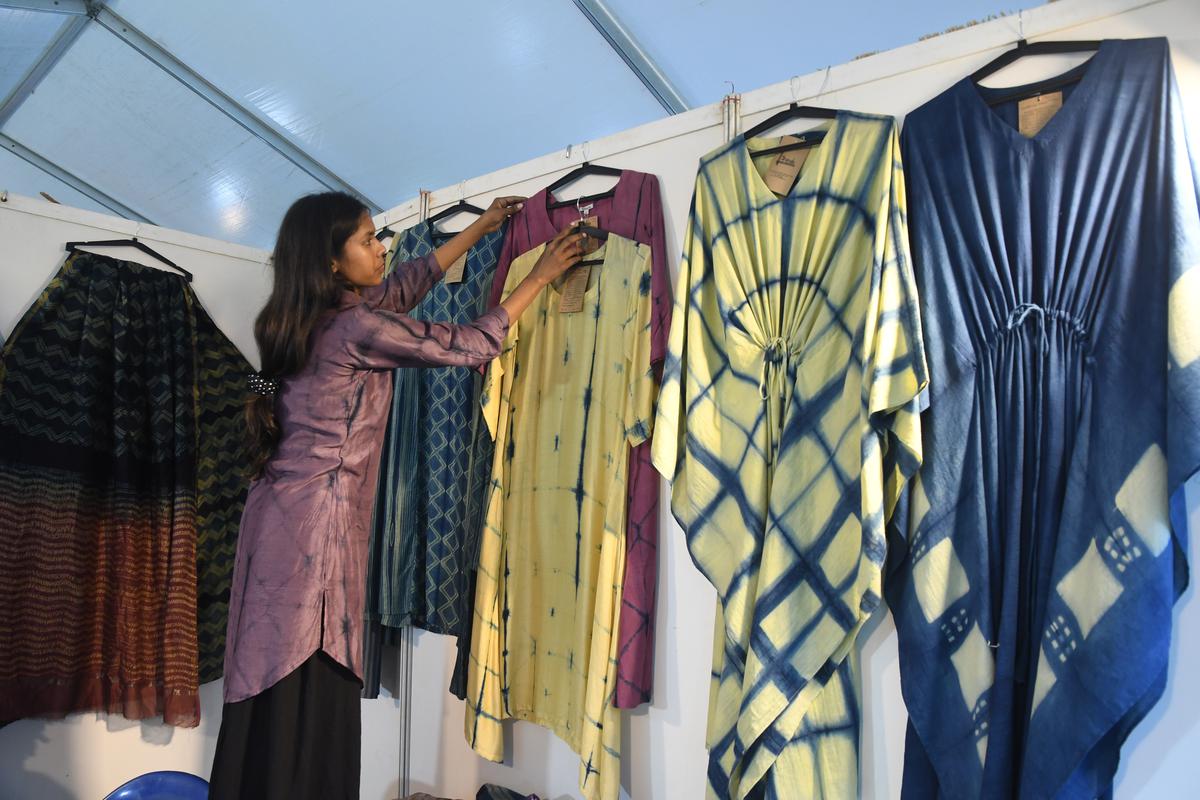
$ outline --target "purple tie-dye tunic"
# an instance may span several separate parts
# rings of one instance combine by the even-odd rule
[[[224,701],[245,700],[269,688],[320,649],[361,677],[361,642],[368,540],[384,430],[392,390],[391,369],[402,366],[481,365],[496,357],[510,324],[505,310],[496,308],[464,326],[421,321],[402,314],[416,305],[443,274],[432,255],[399,266],[380,287],[342,294],[338,305],[324,313],[312,332],[308,364],[297,374],[282,381],[275,405],[283,437],[261,478],[252,482],[242,518],[231,591],[225,664]]]

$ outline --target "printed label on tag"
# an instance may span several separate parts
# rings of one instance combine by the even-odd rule
[[[591,266],[575,266],[567,274],[561,292],[561,300],[559,308],[559,313],[573,313],[582,311],[585,292],[587,288],[591,270]]]
[[[779,153],[771,162],[764,179],[765,183],[771,191],[780,196],[789,194],[803,165],[811,151],[807,149],[798,149]],[[780,145],[800,144],[806,141],[804,136],[783,136],[780,141]]]
[[[1058,91],[1024,99],[1018,101],[1018,123],[1019,131],[1023,136],[1032,137],[1036,135],[1062,106],[1062,91]]]
[[[464,253],[461,257],[454,262],[445,272],[444,281],[447,284],[456,284],[462,281],[467,259],[467,253]]]

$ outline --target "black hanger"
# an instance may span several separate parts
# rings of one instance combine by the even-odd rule
[[[137,239],[133,238],[109,240],[85,241],[67,242],[64,249],[68,252],[76,252],[82,247],[123,246],[131,247],[152,256],[168,266],[182,274],[189,284],[193,281],[193,274],[183,268]]]
[[[582,233],[589,238],[593,238],[603,241],[607,240],[608,236],[608,232],[594,226],[581,224],[576,226],[574,230]],[[603,264],[603,259],[586,259],[576,263],[575,267],[586,266],[594,266]]]
[[[485,213],[484,209],[467,202],[465,199],[443,209],[432,216],[428,217],[426,221],[430,227],[432,235],[436,238],[449,238],[455,236],[458,232],[445,232],[437,230],[435,226],[437,222],[461,213],[469,213],[480,216]]]
[[[793,102],[785,109],[752,127],[743,134],[744,139],[754,138],[784,122],[800,118],[823,119],[835,119],[838,113],[835,109],[797,104]],[[799,141],[763,150],[752,152],[755,158],[763,156],[818,145],[825,135],[825,131],[811,131],[797,136]]]
[[[573,228],[574,232],[582,233],[587,238],[593,238],[602,241],[606,241],[609,235],[608,232],[593,225],[580,223]],[[575,267],[602,265],[604,259],[586,259],[576,263]],[[576,203],[577,207],[583,203],[585,199],[582,198]]]
[[[1095,51],[1101,46],[1101,40],[1077,40],[1043,41],[1030,43],[1021,38],[1014,48],[1003,53],[977,70],[970,76],[971,80],[977,83],[1021,58],[1029,56],[1057,54],[1064,54]]]
[[[1022,58],[1029,56],[1094,52],[1098,50],[1101,44],[1100,40],[1079,40],[1043,41],[1030,43],[1021,38],[1015,47],[1003,53],[971,74],[970,79],[977,83]],[[1065,73],[1036,83],[1023,86],[1012,92],[1001,92],[987,100],[988,106],[1036,96],[1078,82],[1083,76],[1082,64]]]
[[[582,233],[587,237],[605,241],[608,237],[608,232],[591,225],[582,224],[575,226],[574,231]]]
[[[396,236],[396,232],[387,225],[376,233],[375,238],[380,241],[390,236],[392,237]]]
[[[546,203],[547,209],[565,207],[615,196],[615,186],[604,192],[568,200],[559,201],[554,198],[554,192],[584,177],[591,175],[605,176],[621,178],[624,170],[585,162],[580,166],[564,175],[549,185],[546,189]]]

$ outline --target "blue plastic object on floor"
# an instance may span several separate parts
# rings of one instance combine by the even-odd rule
[[[133,778],[106,796],[103,800],[208,800],[208,782],[198,776],[178,771],[156,771]]]

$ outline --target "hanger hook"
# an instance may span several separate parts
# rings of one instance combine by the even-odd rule
[[[1023,10],[1018,10],[1018,39],[1020,44],[1024,44],[1026,40],[1023,25]]]
[[[791,98],[793,103],[798,102],[798,87],[800,80],[800,76],[792,76],[789,81],[789,85],[791,93]]]
[[[821,84],[816,96],[817,98],[821,98],[826,94],[831,75],[831,65],[827,65],[825,69]]]
[[[726,80],[722,82],[729,86],[729,90],[728,94],[732,95],[736,94],[736,90],[734,82],[730,80]]]

